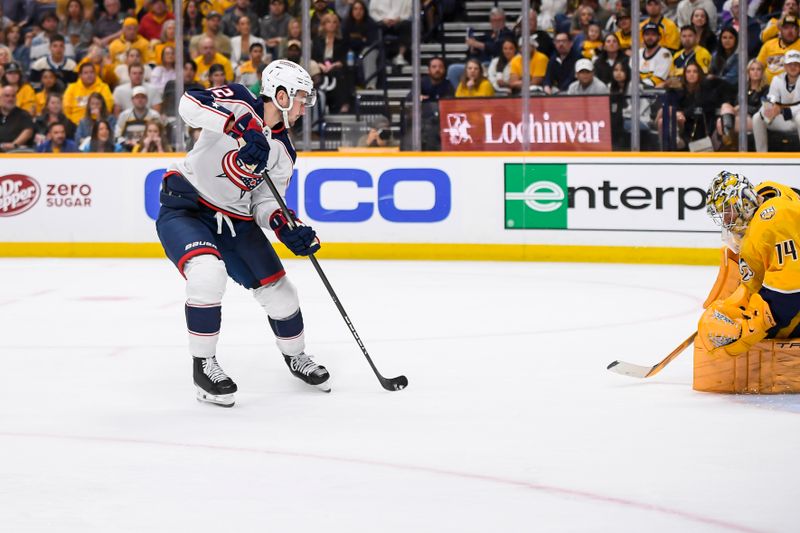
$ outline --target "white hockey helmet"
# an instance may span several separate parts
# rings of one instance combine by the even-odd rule
[[[288,112],[293,105],[294,99],[299,91],[304,91],[307,95],[304,103],[305,107],[312,107],[316,102],[316,93],[311,77],[305,69],[292,61],[281,59],[270,62],[263,72],[260,94],[271,99],[275,106],[283,112]],[[276,98],[279,87],[285,89],[289,97],[289,105],[285,108],[280,105]]]

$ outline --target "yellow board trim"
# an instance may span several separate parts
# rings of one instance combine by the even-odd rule
[[[369,243],[326,243],[318,255],[322,259],[417,260],[513,261],[625,263],[648,264],[718,265],[720,249],[649,247],[593,246],[559,245],[489,244]],[[0,257],[61,257],[104,258],[110,257],[131,258],[165,258],[161,245],[157,243],[20,243],[0,243]],[[283,258],[295,257],[284,247],[277,244],[278,255]]]

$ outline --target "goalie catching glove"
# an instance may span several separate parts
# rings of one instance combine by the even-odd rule
[[[321,246],[315,232],[311,227],[303,225],[301,221],[297,218],[293,210],[288,210],[294,224],[293,229],[280,209],[272,213],[269,220],[269,224],[280,241],[296,255],[305,256],[310,255],[318,251]]]
[[[229,123],[225,129],[225,133],[239,142],[240,147],[237,151],[230,154],[234,159],[231,163],[235,164],[237,168],[244,172],[234,172],[238,186],[247,190],[254,190],[263,180],[262,173],[266,167],[269,154],[269,146],[260,124],[250,113],[246,113],[236,120]],[[240,180],[244,186],[238,185]]]
[[[726,299],[713,302],[702,315],[698,325],[698,335],[703,345],[709,352],[724,353],[733,356],[744,354],[749,351],[752,346],[766,338],[769,329],[777,325],[767,302],[757,293],[748,298],[746,288],[740,285],[736,291]]]

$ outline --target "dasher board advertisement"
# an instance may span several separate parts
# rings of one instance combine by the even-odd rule
[[[528,120],[529,150],[534,151],[569,151],[580,152],[611,151],[611,130],[609,96],[554,96],[530,99]],[[439,109],[442,151],[518,151],[522,149],[523,131],[522,116],[522,98],[496,99],[459,99],[440,100]]]

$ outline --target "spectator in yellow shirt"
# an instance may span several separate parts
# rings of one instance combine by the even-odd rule
[[[632,34],[631,36],[632,22],[629,9],[623,7],[618,10],[616,16],[617,31],[615,33],[619,41],[621,49],[624,52],[628,50],[632,47]]]
[[[79,79],[74,83],[70,84],[64,94],[63,103],[63,112],[74,124],[78,124],[84,116],[89,97],[92,93],[97,92],[101,94],[105,101],[108,109],[113,109],[113,99],[112,94],[108,86],[98,78],[93,64],[86,63],[80,66]]]
[[[691,62],[696,63],[702,70],[704,74],[708,74],[711,61],[711,55],[708,50],[698,44],[697,33],[693,25],[685,25],[681,30],[681,43],[683,48],[673,55],[673,63],[671,76],[680,77],[683,73],[684,67]]]
[[[484,77],[482,64],[477,59],[472,58],[467,61],[464,73],[456,90],[455,97],[489,97],[494,96],[494,90],[488,79]]]
[[[798,25],[798,17],[794,15],[784,15],[779,27],[779,37],[765,42],[762,47],[756,59],[765,67],[765,78],[767,83],[771,82],[772,78],[784,72],[783,63],[785,53],[789,50],[800,50],[800,28]]]
[[[138,23],[135,18],[129,17],[124,20],[123,24],[122,33],[119,38],[111,42],[109,46],[109,55],[111,59],[115,64],[124,63],[128,50],[132,48],[139,50],[145,62],[149,62],[149,42],[143,37],[138,34]]]
[[[23,82],[22,77],[22,73],[18,64],[14,62],[10,62],[5,68],[5,75],[2,81],[2,85],[9,85],[15,88],[16,96],[16,103],[17,107],[21,108],[35,117],[36,115],[36,97],[33,88],[28,84]]]
[[[197,66],[197,80],[206,87],[209,87],[208,71],[212,65],[218,64],[223,66],[225,73],[225,78],[228,83],[232,82],[234,78],[233,70],[230,61],[224,56],[216,51],[214,40],[210,37],[204,35],[200,41],[199,48],[200,54],[194,60]]]
[[[779,23],[781,18],[785,15],[792,15],[796,16],[800,15],[800,5],[798,4],[798,0],[785,0],[782,7],[781,17],[775,17],[770,19],[764,28],[761,34],[761,41],[764,43],[771,39],[777,38],[779,33]]]
[[[536,86],[541,86],[544,80],[549,60],[546,56],[537,50],[537,42],[532,34],[530,38],[530,59],[529,68],[531,80],[529,85]],[[510,62],[509,86],[514,93],[519,93],[523,84],[522,80],[523,72],[523,60],[521,54],[517,54]],[[520,38],[520,48],[523,44],[523,39]]]
[[[648,17],[640,23],[640,41],[642,37],[641,32],[645,24],[651,22],[659,26],[661,36],[660,45],[673,51],[680,49],[680,35],[677,25],[671,20],[663,16],[663,6],[660,0],[647,0],[646,5],[646,10]]]

